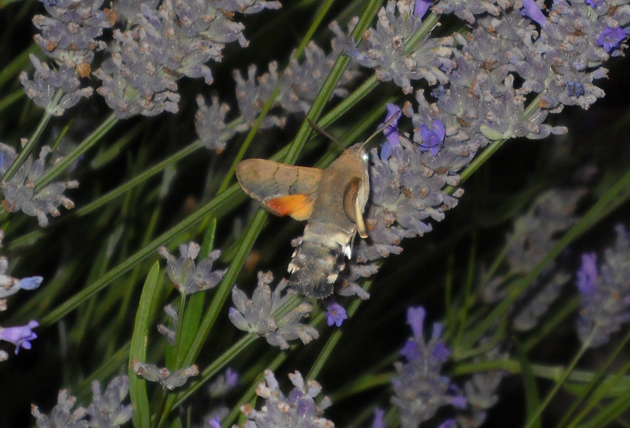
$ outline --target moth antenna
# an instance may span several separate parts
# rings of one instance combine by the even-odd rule
[[[307,118],[307,120],[310,125],[314,130],[323,135],[335,143],[343,150],[345,150],[345,147],[334,137],[328,133],[314,122],[311,119]]]
[[[393,121],[398,119],[401,115],[402,114],[401,112],[397,112],[397,114],[393,115],[390,119],[375,131],[363,142],[363,146],[365,145],[376,136],[380,133],[382,132],[390,126]]]

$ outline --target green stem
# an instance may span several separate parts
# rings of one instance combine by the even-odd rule
[[[76,160],[90,148],[100,141],[103,136],[119,121],[113,113],[98,127],[98,128],[77,147],[69,154],[56,164],[49,169],[36,181],[35,192],[40,190],[65,170]]]
[[[15,160],[2,178],[5,181],[9,181],[18,169],[24,162],[31,152],[44,131],[52,116],[52,115],[47,108],[35,131],[27,143],[22,149]],[[56,105],[64,93],[59,89],[51,102],[52,105]]]

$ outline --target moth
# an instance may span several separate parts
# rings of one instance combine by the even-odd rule
[[[236,176],[245,193],[257,200],[269,211],[279,216],[288,215],[297,220],[308,220],[304,233],[292,256],[288,269],[290,274],[289,286],[298,293],[319,299],[331,296],[337,276],[345,267],[345,258],[351,258],[352,242],[357,232],[362,239],[368,236],[363,214],[369,197],[368,155],[364,149],[365,144],[390,123],[386,123],[383,127],[373,134],[365,142],[353,144],[325,169],[289,165],[262,159],[250,159],[240,162],[236,168]],[[335,140],[322,130],[318,131]],[[310,124],[317,129],[316,124]]]

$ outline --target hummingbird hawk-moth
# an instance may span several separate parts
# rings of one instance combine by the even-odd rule
[[[240,162],[236,168],[236,176],[245,193],[257,200],[269,211],[280,216],[288,215],[297,220],[308,220],[303,236],[293,254],[287,270],[290,274],[289,286],[298,293],[320,299],[332,294],[337,276],[345,268],[345,257],[351,257],[353,239],[357,231],[363,239],[368,236],[363,214],[369,195],[368,155],[364,149],[365,145],[379,130],[362,143],[356,143],[347,149],[325,169],[289,165],[262,159],[250,159]]]

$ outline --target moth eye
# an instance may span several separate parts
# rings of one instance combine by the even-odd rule
[[[364,151],[361,155],[361,159],[364,161],[368,161],[369,159],[369,157],[367,153],[365,152]]]

